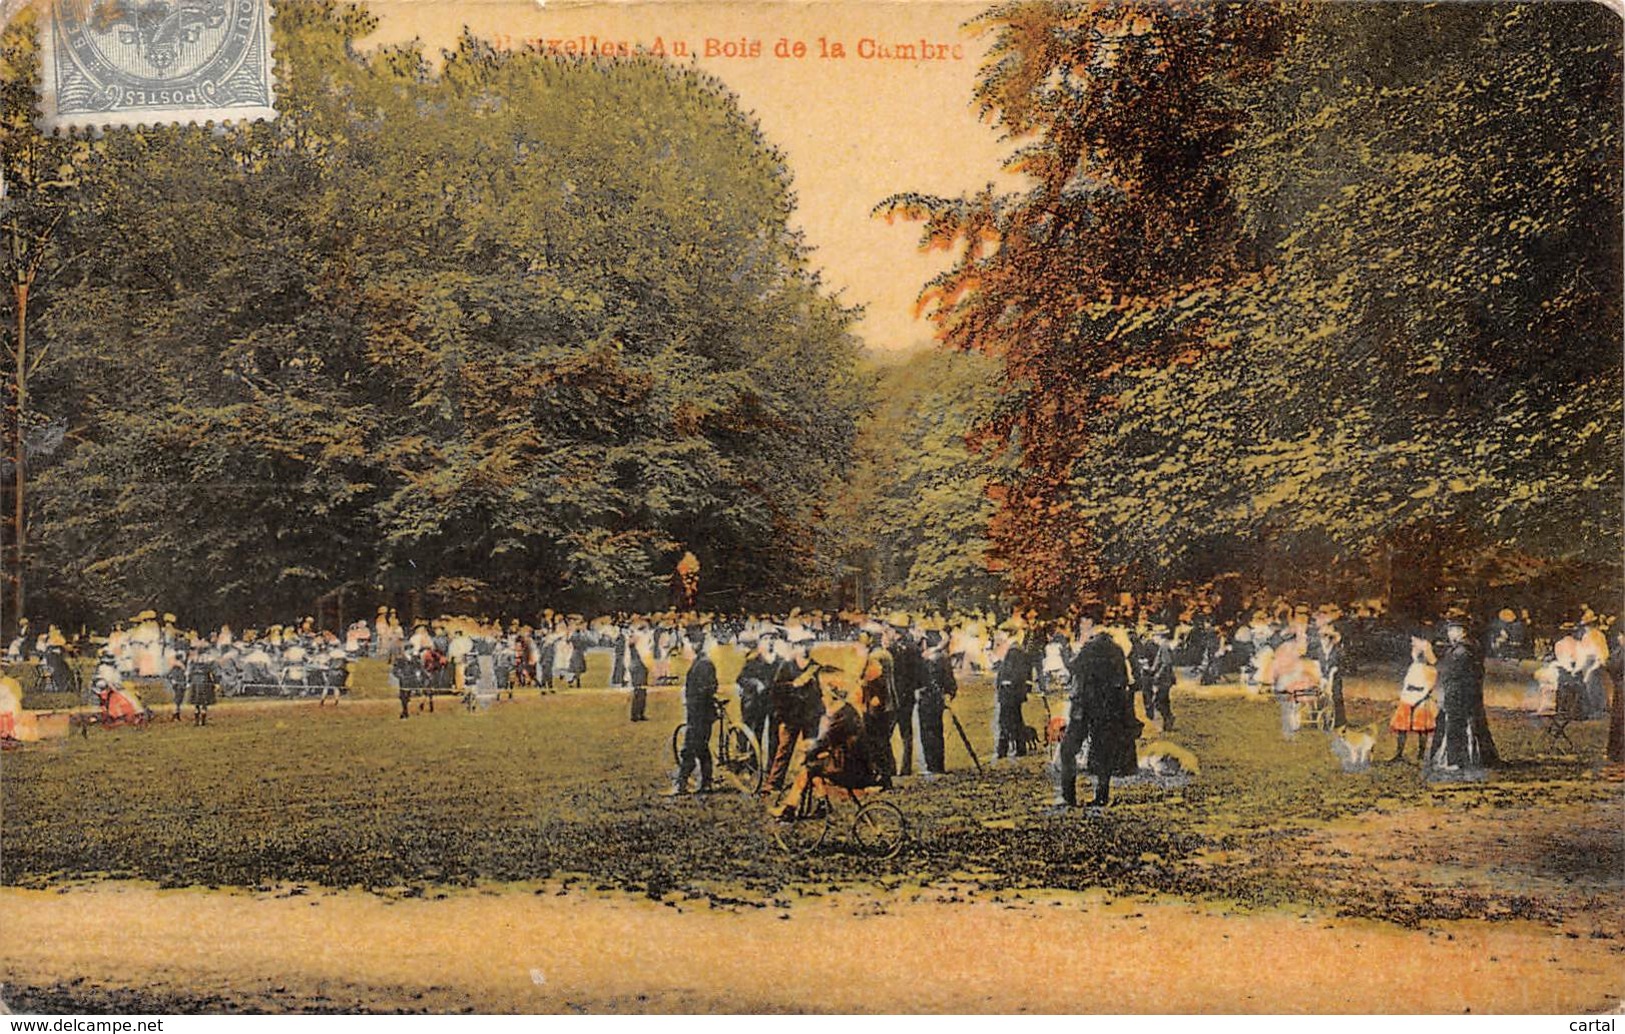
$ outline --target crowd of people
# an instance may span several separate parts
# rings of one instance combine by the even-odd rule
[[[764,750],[767,793],[782,792],[797,746],[831,765],[831,777],[844,784],[885,786],[919,768],[927,778],[946,771],[944,723],[963,677],[984,672],[993,682],[993,760],[1018,757],[1058,740],[1058,802],[1072,803],[1077,757],[1097,779],[1095,803],[1109,800],[1110,776],[1134,773],[1134,744],[1152,722],[1165,734],[1175,730],[1173,691],[1181,670],[1201,684],[1233,679],[1281,698],[1288,733],[1297,699],[1323,693],[1333,728],[1347,725],[1342,679],[1361,664],[1395,668],[1408,657],[1389,728],[1397,739],[1396,761],[1414,736],[1420,760],[1443,769],[1491,765],[1497,758],[1483,706],[1484,662],[1546,660],[1536,673],[1544,710],[1583,719],[1604,715],[1625,647],[1611,619],[1584,608],[1578,619],[1540,638],[1526,612],[1501,609],[1474,634],[1467,614],[1454,610],[1426,629],[1391,621],[1374,601],[1342,607],[1251,601],[1221,620],[1212,601],[1147,605],[1126,597],[1088,604],[1061,619],[1043,619],[1034,610],[1010,615],[796,611],[778,616],[668,612],[587,617],[544,610],[533,623],[453,616],[403,623],[391,607],[334,632],[308,618],[238,634],[224,626],[207,633],[181,630],[174,615],[144,611],[100,638],[24,628],[7,649],[11,662],[37,661],[49,688],[76,689],[73,655],[94,650],[94,673],[84,695],[96,701],[135,681],[166,682],[178,719],[187,704],[201,726],[217,696],[259,693],[341,698],[359,658],[385,661],[404,719],[439,693],[455,694],[474,706],[528,687],[547,692],[582,686],[590,651],[608,652],[608,686],[629,691],[629,721],[645,721],[649,686],[682,681],[688,730],[672,792],[683,793],[697,770],[700,790],[710,788],[710,734],[721,686],[712,656],[725,645],[743,657],[734,685],[741,719]],[[1034,692],[1064,694],[1066,712],[1045,724],[1041,738],[1023,708]],[[843,645],[840,665],[813,659],[819,644]]]

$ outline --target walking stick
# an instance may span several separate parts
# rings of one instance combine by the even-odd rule
[[[961,741],[974,764],[978,774],[982,774],[983,767],[971,744],[962,724],[953,709],[945,701],[944,706]]]

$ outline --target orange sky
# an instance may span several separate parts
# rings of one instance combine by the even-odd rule
[[[797,223],[814,249],[811,261],[845,302],[866,307],[857,331],[870,347],[883,350],[907,348],[930,339],[931,326],[912,314],[918,288],[946,262],[941,251],[927,257],[917,249],[918,227],[869,217],[874,204],[899,190],[956,195],[1001,178],[1000,163],[1008,149],[970,107],[971,90],[988,41],[960,27],[985,4],[924,0],[884,3],[873,0],[722,2],[715,0],[546,0],[373,0],[368,6],[381,18],[376,43],[420,39],[432,49],[450,44],[466,25],[478,35],[512,41],[592,39],[649,45],[681,39],[700,54],[690,59],[728,84],[759,120],[767,138],[787,155],[799,201]],[[863,58],[856,51],[865,38],[879,45],[927,42],[961,48],[961,58],[934,61]],[[760,57],[702,56],[706,38],[733,44],[760,40]],[[779,39],[806,43],[807,57],[774,57]],[[818,38],[845,44],[845,59],[818,58]]]

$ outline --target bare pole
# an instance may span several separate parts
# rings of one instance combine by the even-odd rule
[[[20,274],[14,285],[17,314],[17,330],[15,380],[16,409],[13,440],[13,531],[12,602],[11,613],[14,622],[20,624],[25,612],[24,560],[26,555],[25,466],[25,446],[24,417],[27,400],[27,352],[26,323],[29,283]]]
[[[27,402],[27,303],[31,277],[25,263],[25,244],[14,210],[9,221],[13,294],[16,308],[16,337],[13,349],[14,369],[12,388],[13,400],[10,450],[13,472],[11,527],[8,557],[10,600],[9,612],[10,626],[20,631],[25,604],[24,564],[26,529],[25,413]]]

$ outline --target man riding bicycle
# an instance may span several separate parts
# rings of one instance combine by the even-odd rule
[[[848,700],[848,690],[839,683],[839,675],[826,669],[826,680],[822,688],[825,709],[816,734],[806,745],[805,766],[796,776],[788,792],[771,814],[778,817],[794,817],[794,802],[800,800],[810,778],[817,777],[849,791],[872,786],[877,783],[865,749],[862,723],[857,711]]]

